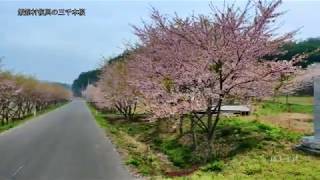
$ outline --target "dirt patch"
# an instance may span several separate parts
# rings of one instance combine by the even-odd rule
[[[312,120],[313,122],[313,116],[309,114],[295,113],[283,113],[276,115],[272,115],[264,116],[259,118],[262,122],[266,122],[278,125],[279,126],[291,130],[304,133],[307,134],[309,134],[313,132],[313,125]]]

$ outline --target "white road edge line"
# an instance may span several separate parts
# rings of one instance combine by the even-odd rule
[[[24,166],[25,165],[20,166],[11,176],[11,177],[15,177],[21,170]]]

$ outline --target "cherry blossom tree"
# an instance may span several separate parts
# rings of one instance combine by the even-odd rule
[[[246,99],[247,96],[263,97],[271,95],[276,84],[283,75],[290,75],[295,73],[298,67],[294,66],[301,58],[297,57],[289,60],[269,59],[282,53],[279,48],[293,39],[294,31],[281,35],[277,35],[275,31],[275,21],[282,13],[276,11],[282,1],[278,0],[272,2],[260,1],[255,3],[249,2],[243,10],[232,5],[221,9],[211,6],[212,14],[208,16],[204,15],[194,15],[183,19],[177,15],[172,18],[162,15],[155,9],[151,16],[152,23],[145,23],[143,27],[134,27],[135,33],[140,40],[138,49],[129,64],[132,79],[131,84],[136,86],[148,101],[155,115],[159,117],[166,117],[176,114],[182,115],[191,112],[195,123],[205,132],[208,144],[209,156],[211,152],[211,146],[217,125],[221,116],[221,105],[230,98]],[[203,111],[204,115],[198,116],[198,111]]]
[[[71,95],[70,93],[61,86],[48,83],[41,82],[31,77],[26,76],[22,75],[13,74],[8,71],[4,72],[0,72],[0,118],[1,126],[12,121],[18,120],[30,115],[36,110],[41,110],[49,107],[48,106],[63,102],[68,101]]]
[[[105,94],[102,92],[101,88],[95,85],[89,84],[86,89],[82,92],[82,96],[86,98],[88,102],[89,102],[95,106],[97,108],[101,110],[111,109],[112,107],[109,101],[105,98]]]
[[[16,91],[18,90],[13,81],[7,80],[3,80],[3,78],[0,82],[0,115],[1,125],[5,125],[4,124],[9,122],[10,118],[12,115],[12,109],[13,109],[12,105],[12,101],[9,100],[12,99],[16,96],[18,92]]]
[[[137,96],[138,92],[137,92],[135,87],[130,85],[128,82],[129,81],[128,70],[126,62],[122,61],[117,61],[110,64],[107,64],[103,67],[102,74],[98,83],[98,85],[101,89],[104,94],[104,98],[108,100],[113,108],[114,108],[120,113],[128,120],[132,120],[135,114],[137,103]]]

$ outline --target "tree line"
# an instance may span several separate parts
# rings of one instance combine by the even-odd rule
[[[282,55],[277,55],[278,59],[290,59],[296,55],[306,53],[312,53],[307,57],[305,57],[304,61],[298,63],[298,65],[300,65],[304,68],[314,68],[312,67],[308,67],[311,65],[320,63],[320,55],[319,51],[314,51],[320,48],[320,38],[308,38],[308,39],[301,41],[295,41],[289,42],[280,49],[286,53]],[[80,96],[82,91],[86,89],[89,84],[93,84],[99,80],[99,75],[101,70],[99,67],[98,69],[85,72],[81,73],[78,78],[74,81],[72,87],[74,95],[75,94],[79,96]],[[306,86],[305,89],[300,89],[300,91],[298,91],[298,94],[305,95],[312,95],[313,93],[313,88],[309,86]],[[116,61],[120,60],[125,56],[123,54],[106,60],[109,64]],[[131,54],[130,53],[129,51],[125,51],[126,56],[127,55]]]
[[[95,69],[97,70],[92,70],[87,72],[83,72],[79,75],[77,79],[74,80],[72,85],[72,89],[74,96],[81,96],[81,92],[86,89],[89,84],[92,84],[98,81],[99,75],[101,70],[99,69]]]
[[[320,63],[320,52],[318,51],[317,51],[320,47],[320,38],[308,38],[308,39],[301,41],[297,42],[297,41],[290,42],[281,48],[286,52],[286,53],[282,55],[279,55],[279,59],[289,59],[298,54],[309,53],[309,56],[303,61],[298,64],[305,68],[315,63]]]
[[[47,108],[51,105],[55,105],[59,103],[65,102],[69,100],[71,96],[70,92],[60,85],[44,82],[42,82],[32,77],[27,76],[18,74],[14,74],[8,71],[0,71],[0,125],[4,125],[24,118],[31,115],[37,111],[43,110]]]

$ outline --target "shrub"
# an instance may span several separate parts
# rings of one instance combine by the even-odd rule
[[[259,173],[263,172],[262,171],[262,169],[260,165],[258,164],[254,164],[256,165],[250,165],[246,168],[244,173],[248,175],[253,175]]]
[[[223,161],[215,161],[201,168],[202,171],[209,172],[219,172],[223,170],[224,165]]]
[[[159,150],[166,154],[171,162],[176,166],[181,167],[189,167],[192,161],[192,153],[191,149],[178,143],[177,140],[173,140],[159,141],[159,140],[155,142],[155,145],[158,145]]]
[[[136,167],[138,167],[141,163],[138,159],[134,158],[130,157],[132,158],[129,158],[126,162],[127,165],[132,165]]]

